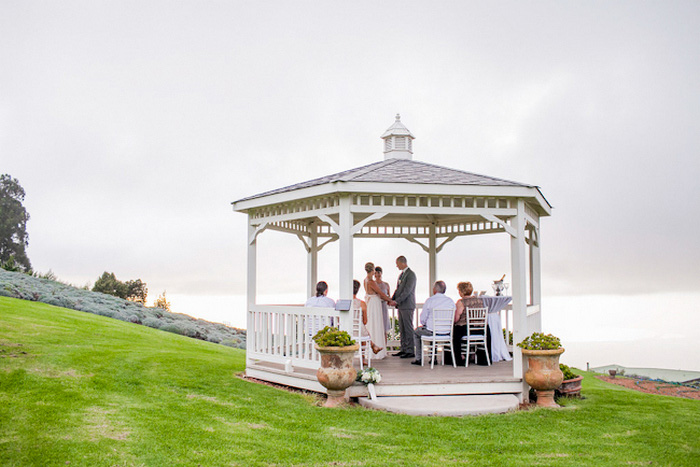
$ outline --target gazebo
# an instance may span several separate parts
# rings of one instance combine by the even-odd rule
[[[317,281],[318,253],[328,243],[337,241],[339,245],[339,299],[352,299],[353,247],[355,238],[401,238],[418,244],[428,255],[428,277],[431,285],[438,277],[438,254],[447,243],[458,237],[477,235],[507,235],[510,239],[512,310],[512,327],[515,343],[541,328],[540,257],[540,218],[551,215],[551,207],[538,187],[413,160],[413,136],[397,117],[383,135],[384,159],[364,166],[251,196],[232,203],[234,211],[248,214],[247,257],[247,341],[246,372],[251,377],[314,391],[326,392],[315,379],[315,371],[320,365],[319,356],[313,347],[308,322],[339,323],[340,327],[350,331],[351,313],[328,308],[307,308],[300,306],[257,304],[257,237],[268,229],[297,236],[307,252],[307,274],[308,294],[312,295]],[[524,369],[520,349],[514,346],[513,361],[499,367],[440,368],[438,372],[415,367],[420,373],[412,382],[402,379],[401,384],[383,383],[377,386],[377,395],[482,394],[510,393],[522,398],[528,388],[523,378]],[[358,385],[348,390],[350,396],[366,395],[366,387]]]

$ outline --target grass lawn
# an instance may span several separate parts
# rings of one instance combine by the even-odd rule
[[[235,376],[244,370],[245,352],[99,316],[28,301],[0,297],[0,465],[20,466],[81,465],[91,466],[134,465],[419,465],[700,465],[700,401],[649,395],[606,384],[587,374],[582,385],[586,400],[569,401],[562,410],[532,410],[502,415],[462,418],[417,418],[371,411],[361,408],[325,409],[317,405],[318,399],[248,382]]]

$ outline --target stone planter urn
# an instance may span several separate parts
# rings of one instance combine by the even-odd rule
[[[324,407],[337,407],[345,403],[344,397],[346,389],[352,385],[356,379],[357,373],[352,363],[354,355],[359,349],[359,344],[355,344],[350,346],[336,347],[323,347],[315,346],[321,355],[321,366],[317,372],[317,378],[320,384],[326,388],[328,397]]]
[[[578,376],[578,377],[571,379],[563,381],[561,385],[556,391],[563,396],[570,397],[580,397],[583,376]]]
[[[537,406],[546,407],[554,408],[559,407],[554,401],[554,390],[558,388],[563,382],[563,374],[559,367],[559,357],[566,349],[561,348],[553,350],[536,350],[522,349],[522,355],[528,358],[529,367],[525,375],[525,380],[537,392]]]

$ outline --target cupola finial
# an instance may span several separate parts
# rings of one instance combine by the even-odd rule
[[[413,155],[412,146],[412,141],[415,137],[411,133],[400,121],[400,114],[397,112],[394,124],[389,127],[381,137],[384,141],[384,156],[385,160],[397,158],[398,159],[407,159],[411,160]]]

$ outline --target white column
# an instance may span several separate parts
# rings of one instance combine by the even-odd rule
[[[318,245],[317,226],[315,222],[310,224],[309,228],[311,233],[309,237],[309,250],[307,254],[307,298],[315,295],[316,291],[318,264]]]
[[[530,293],[532,305],[540,306],[540,311],[536,316],[535,323],[529,323],[535,325],[538,329],[529,329],[529,334],[536,331],[541,332],[541,318],[542,314],[541,303],[541,280],[540,257],[540,231],[533,228],[530,231],[529,237],[530,275]]]
[[[350,210],[351,204],[351,200],[350,196],[342,196],[339,201],[339,271],[339,285],[338,298],[351,300],[353,289],[353,237],[352,233],[353,223],[353,216]],[[341,329],[351,333],[352,327],[351,319],[341,319]]]
[[[511,225],[515,231],[515,236],[511,236],[511,272],[512,282],[511,286],[513,299],[512,303],[513,319],[514,345],[513,365],[514,377],[523,379],[523,390],[526,395],[527,385],[524,381],[524,368],[521,350],[516,344],[520,342],[528,335],[527,322],[526,254],[524,232],[525,221],[524,214],[524,202],[521,198],[517,200],[517,214],[512,220]]]
[[[248,244],[247,251],[247,292],[246,296],[247,334],[247,346],[252,349],[254,345],[256,334],[254,329],[253,316],[251,308],[256,302],[257,267],[256,234],[256,228],[251,224],[252,218],[249,214],[248,223],[248,228],[246,240]],[[250,354],[246,352],[246,367],[250,362],[248,355]]]
[[[428,289],[430,294],[432,295],[433,286],[437,279],[437,249],[436,226],[433,222],[429,227],[429,246],[428,250],[429,258],[429,280]]]

